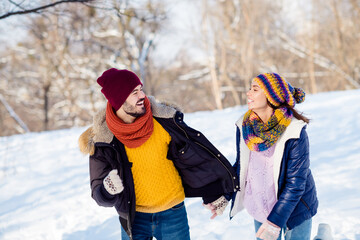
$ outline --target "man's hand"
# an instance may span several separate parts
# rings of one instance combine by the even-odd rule
[[[222,215],[225,209],[228,204],[228,200],[223,196],[221,196],[221,197],[214,201],[208,204],[203,204],[205,208],[211,210],[212,214],[211,219],[213,219],[217,216],[218,216]]]
[[[103,181],[104,187],[111,195],[114,195],[122,192],[124,188],[121,180],[118,174],[118,173],[117,169],[112,169],[114,170],[110,171]]]

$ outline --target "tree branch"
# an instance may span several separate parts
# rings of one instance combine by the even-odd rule
[[[4,19],[11,16],[16,15],[21,15],[31,13],[36,13],[41,10],[47,9],[48,8],[53,7],[60,4],[67,3],[85,3],[93,1],[94,0],[63,0],[59,1],[46,5],[35,8],[29,9],[25,9],[20,6],[16,6],[24,10],[19,11],[15,11],[9,12],[0,16],[0,19]]]
[[[342,69],[329,59],[324,56],[320,55],[321,54],[314,53],[313,56],[314,60],[313,60],[315,64],[322,67],[334,72],[335,72],[343,76],[348,82],[349,83],[356,88],[360,88],[360,83],[358,82],[352,77],[344,71]],[[284,33],[280,31],[278,31],[278,35],[280,39],[285,40],[280,42],[282,42],[282,47],[285,49],[301,58],[306,58],[311,55],[311,54],[308,49],[307,49],[294,41],[288,36]]]
[[[9,113],[12,118],[16,121],[23,130],[25,132],[30,132],[29,128],[27,126],[22,120],[16,113],[13,109],[8,103],[2,95],[1,93],[0,96],[0,101],[5,107]]]

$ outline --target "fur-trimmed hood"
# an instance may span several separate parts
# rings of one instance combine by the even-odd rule
[[[79,138],[79,147],[81,152],[85,154],[90,154],[90,155],[94,154],[95,148],[95,143],[98,142],[110,143],[113,139],[114,135],[109,129],[106,122],[106,108],[104,108],[98,112],[94,115],[92,127],[91,125]],[[154,117],[165,118],[173,118],[177,111],[182,111],[179,107],[174,104],[166,102],[162,102],[158,101],[152,96],[148,96],[151,106],[152,113]]]

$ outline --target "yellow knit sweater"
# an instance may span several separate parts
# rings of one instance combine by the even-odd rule
[[[184,200],[185,196],[180,176],[172,161],[166,158],[168,149],[168,145],[171,141],[171,137],[165,129],[153,118],[154,125],[154,129],[150,138],[143,144],[139,147],[135,148],[129,148],[125,147],[129,161],[133,163],[132,168],[132,172],[134,180],[136,200],[136,211],[150,213],[160,212],[168,209],[180,203]]]

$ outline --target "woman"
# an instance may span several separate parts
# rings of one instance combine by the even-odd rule
[[[289,240],[299,239],[303,240],[310,239],[311,229],[311,218],[316,214],[318,205],[314,180],[310,170],[309,149],[308,137],[306,131],[306,126],[309,120],[294,109],[295,103],[300,103],[304,101],[305,95],[304,91],[298,88],[294,88],[277,73],[264,73],[254,78],[251,84],[251,88],[247,93],[249,110],[237,122],[237,158],[235,166],[239,175],[240,185],[240,190],[234,194],[230,216],[232,217],[238,212],[245,208],[254,219],[256,236],[259,239],[272,240],[281,239],[281,230],[284,229],[285,239]]]

